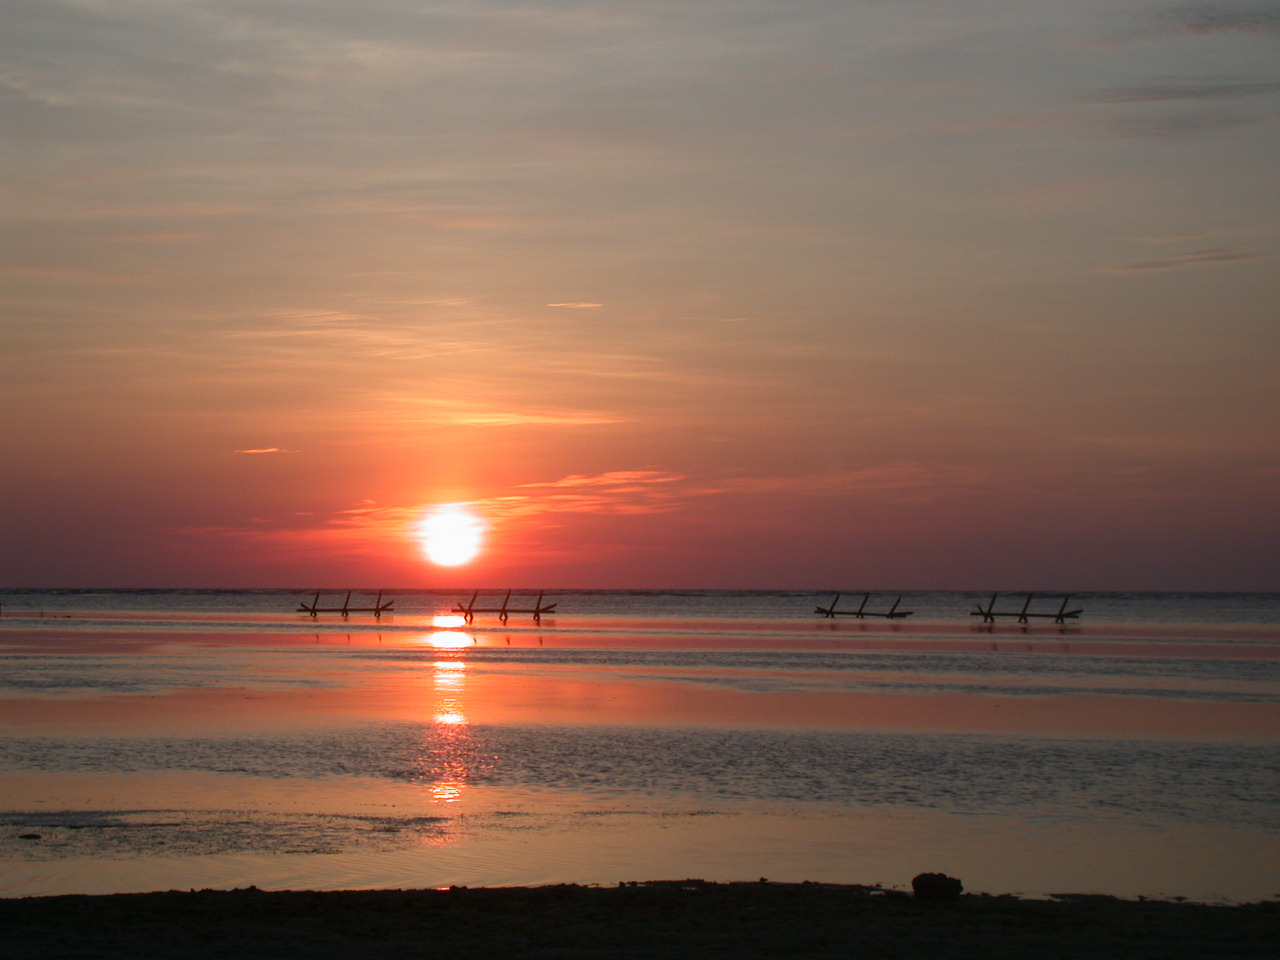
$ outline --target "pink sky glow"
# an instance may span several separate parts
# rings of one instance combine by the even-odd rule
[[[1280,268],[1279,20],[1273,6],[1111,2],[906,5],[892,3],[542,4],[384,0],[364,6],[214,2],[202,5],[14,3],[1,12],[4,244],[0,259],[0,587],[716,587],[1038,589],[1280,589]],[[430,564],[415,532],[436,504],[466,503],[484,524],[484,549],[471,564]]]

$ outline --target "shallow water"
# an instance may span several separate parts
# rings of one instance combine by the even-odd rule
[[[1272,745],[1135,741],[1060,740],[972,735],[921,735],[856,731],[616,727],[518,727],[426,724],[369,725],[268,737],[9,738],[0,749],[0,765],[12,773],[209,773],[278,778],[299,783],[348,776],[420,784],[439,793],[452,780],[457,791],[483,786],[494,793],[560,792],[606,804],[642,797],[678,799],[687,804],[820,803],[847,807],[898,806],[963,814],[1024,813],[1067,822],[1119,816],[1148,825],[1203,821],[1280,828],[1274,789],[1276,750]],[[1153,808],[1152,795],[1164,798]]]
[[[1255,603],[1240,623],[1214,614],[1198,624],[1150,612],[1101,624],[976,627],[967,620],[915,624],[729,617],[733,603],[776,604],[790,595],[721,597],[711,616],[689,618],[685,594],[660,617],[625,616],[629,593],[615,609],[524,624],[481,623],[433,629],[356,617],[323,621],[278,612],[217,614],[176,593],[126,609],[115,593],[97,610],[80,593],[57,615],[17,614],[7,596],[0,625],[0,838],[6,859],[0,889],[5,895],[255,884],[263,888],[593,882],[691,875],[720,880],[758,878],[906,885],[918,871],[943,870],[989,892],[1081,892],[1244,900],[1280,894],[1280,631],[1267,626],[1273,611]]]
[[[812,617],[816,605],[827,606],[839,594],[838,610],[853,610],[861,603],[865,591],[834,587],[809,590],[622,590],[548,590],[544,601],[557,603],[557,614],[579,623],[602,618],[661,620],[774,620]],[[70,612],[110,615],[213,616],[225,622],[291,613],[318,595],[314,589],[258,590],[27,590],[7,590],[1,600],[5,616],[54,616]],[[1064,595],[1071,597],[1067,607],[1084,609],[1079,623],[1163,625],[1280,625],[1280,593],[1176,592],[1095,592],[1043,592],[1032,597],[1032,611],[1056,611]],[[900,597],[900,610],[912,612],[912,622],[969,622],[976,605],[987,605],[993,594],[985,591],[916,591],[882,590],[869,594],[866,610],[885,611]],[[322,606],[340,605],[349,593],[352,605],[371,606],[378,597],[393,601],[395,616],[403,620],[443,614],[472,599],[473,591],[361,590],[319,590]],[[996,610],[1020,610],[1028,594],[1024,591],[999,593]],[[505,591],[479,591],[480,605],[501,605]],[[513,605],[530,606],[540,591],[512,591]]]

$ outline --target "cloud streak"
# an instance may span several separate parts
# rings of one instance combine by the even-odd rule
[[[1185,30],[1195,33],[1204,34],[1235,32],[1271,36],[1280,36],[1280,10],[1265,2],[1260,4],[1196,4],[1178,9],[1171,14]]]
[[[557,480],[522,484],[521,489],[562,489],[605,488],[623,491],[634,491],[648,485],[674,483],[687,479],[682,475],[650,470],[633,470],[631,471],[615,471],[593,476],[574,475],[561,478]]]
[[[1233,263],[1258,259],[1259,254],[1243,249],[1219,248],[1210,248],[1169,256],[1134,261],[1112,268],[1119,272],[1135,272],[1173,270],[1210,265]]]
[[[1227,82],[1205,82],[1196,84],[1161,84],[1117,88],[1099,95],[1096,100],[1100,102],[1126,103],[1132,102],[1194,101],[1244,98],[1273,94],[1280,91],[1280,82],[1231,83]]]

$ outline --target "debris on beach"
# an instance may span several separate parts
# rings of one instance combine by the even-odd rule
[[[922,873],[912,879],[912,888],[915,899],[924,902],[957,902],[963,890],[963,886],[960,880],[941,873]]]

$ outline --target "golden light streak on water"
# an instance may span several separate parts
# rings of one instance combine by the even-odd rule
[[[423,637],[421,641],[433,647],[444,649],[467,647],[475,644],[475,639],[471,634],[454,630],[437,630]]]
[[[455,803],[463,799],[470,773],[467,756],[468,739],[467,720],[462,706],[466,677],[466,663],[460,660],[442,660],[432,663],[433,711],[428,753],[425,758],[435,772],[435,777],[428,790],[431,800],[440,803]],[[469,634],[453,631],[439,631],[428,638],[433,645],[446,649],[470,645],[473,641]]]

